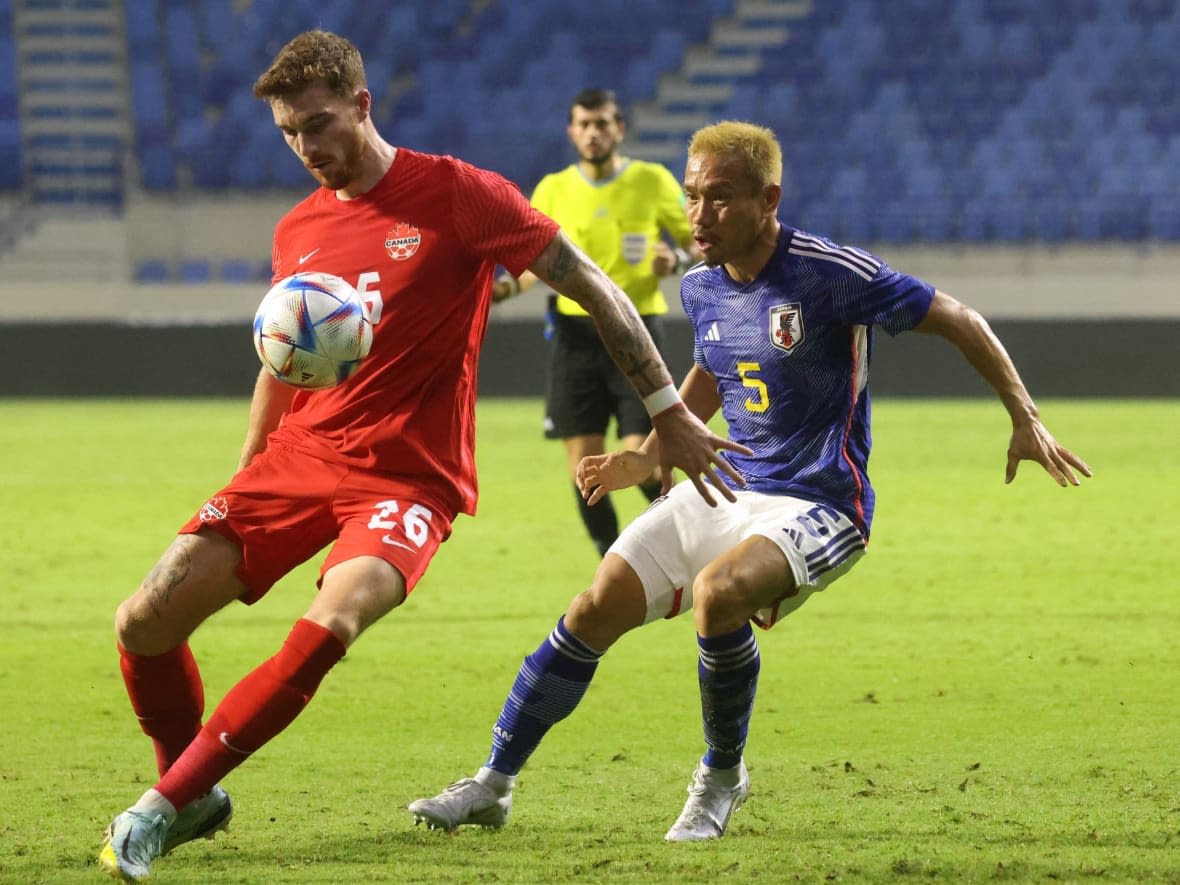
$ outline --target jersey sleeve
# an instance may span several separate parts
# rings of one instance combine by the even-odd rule
[[[470,251],[504,267],[517,277],[531,265],[558,232],[558,224],[531,206],[516,186],[498,174],[458,162],[452,196],[456,232],[462,242]]]
[[[658,223],[675,241],[677,245],[683,245],[691,236],[692,231],[685,209],[685,199],[682,187],[669,170],[657,165],[657,181],[658,187],[656,205]]]
[[[844,285],[835,286],[837,314],[846,325],[877,326],[892,336],[914,328],[925,316],[934,297],[934,287],[914,276],[898,272],[882,262],[875,275],[867,281],[855,274],[847,275]]]

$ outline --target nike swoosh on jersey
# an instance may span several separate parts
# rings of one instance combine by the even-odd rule
[[[412,551],[416,550],[409,545],[393,540],[390,535],[384,535],[381,539],[383,543],[393,546]]]
[[[298,259],[298,264],[302,265],[304,263],[317,253],[319,252],[322,247],[318,247],[305,255],[301,255]]]

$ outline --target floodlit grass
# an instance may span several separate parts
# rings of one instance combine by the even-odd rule
[[[1180,881],[1180,596],[1176,589],[1180,519],[1180,410],[1175,402],[1052,401],[1040,404],[1051,429],[1095,468],[1095,479],[1064,491],[1027,463],[1013,486],[1003,485],[1006,418],[995,402],[878,401],[872,473],[880,498],[871,553],[851,574],[760,640],[764,670],[747,754],[754,791],[719,844],[663,844],[701,745],[691,618],[656,624],[626,638],[607,656],[582,707],[551,733],[521,777],[509,826],[500,831],[465,830],[453,836],[413,827],[404,805],[474,771],[487,752],[490,727],[519,664],[591,576],[595,558],[577,520],[559,446],[541,441],[536,401],[487,401],[480,406],[481,514],[461,521],[407,605],[367,633],[329,677],[304,716],[227,780],[237,810],[231,835],[180,849],[154,866],[154,883],[395,882]],[[150,748],[130,713],[120,680],[111,625],[115,605],[133,589],[180,525],[230,473],[243,435],[245,402],[179,401],[0,401],[0,561],[6,589],[0,620],[0,882],[102,882],[95,858],[104,825],[155,780]],[[290,575],[259,605],[225,610],[193,637],[211,708],[234,681],[275,650],[314,592],[314,563]],[[637,492],[618,499],[628,517],[642,505]]]

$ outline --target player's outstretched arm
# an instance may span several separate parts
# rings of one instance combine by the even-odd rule
[[[740,446],[715,434],[681,402],[670,374],[632,302],[612,280],[563,234],[559,232],[529,269],[555,290],[577,302],[591,315],[604,344],[614,360],[645,402],[660,440],[659,459],[665,492],[671,487],[672,467],[682,470],[705,500],[712,505],[716,502],[706,487],[706,479],[728,497],[730,493],[714,471],[728,466],[718,451],[723,449],[742,450]]]
[[[1037,408],[1021,379],[1009,355],[986,321],[979,313],[944,293],[937,292],[926,316],[915,330],[921,332],[940,335],[956,346],[979,373],[996,391],[1011,417],[1013,429],[1008,449],[1005,482],[1011,482],[1015,477],[1020,460],[1037,461],[1060,486],[1081,485],[1074,469],[1086,477],[1092,476],[1092,471],[1083,460],[1059,444],[1041,421]]]

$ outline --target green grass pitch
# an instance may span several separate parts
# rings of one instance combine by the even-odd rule
[[[1082,488],[1060,489],[1031,463],[1005,487],[1006,416],[995,401],[881,401],[875,404],[873,475],[879,502],[871,553],[854,571],[767,635],[761,633],[762,679],[747,754],[754,791],[722,842],[703,845],[664,844],[701,745],[691,617],[653,625],[624,639],[607,657],[581,709],[554,730],[521,776],[509,825],[501,831],[465,830],[453,836],[413,827],[404,805],[474,771],[487,752],[490,728],[518,666],[592,574],[594,559],[576,516],[559,446],[542,441],[536,401],[481,402],[478,455],[483,494],[477,519],[463,518],[408,603],[358,641],[299,721],[226,780],[238,810],[229,836],[183,847],[154,866],[156,883],[487,882],[1180,881],[1180,483],[1178,402],[1051,401],[1040,404],[1049,428],[1096,470]],[[111,624],[114,608],[138,583],[184,519],[230,474],[247,420],[245,401],[0,401],[0,577],[0,882],[97,882],[97,849],[105,824],[155,780],[150,748],[130,713],[118,671]],[[211,708],[238,677],[273,652],[314,593],[311,563],[286,578],[258,606],[225,610],[193,637]],[[618,498],[627,518],[641,508],[636,492]]]

